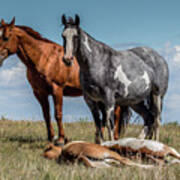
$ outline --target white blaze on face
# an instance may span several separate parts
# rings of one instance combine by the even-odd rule
[[[3,34],[3,30],[0,30],[0,36],[1,38]]]
[[[145,80],[146,88],[144,89],[148,89],[150,82],[150,80],[147,72],[145,71],[144,70],[144,75],[141,77]]]
[[[66,47],[66,52],[65,57],[68,57],[66,58],[71,57],[73,56],[73,47],[74,49],[73,44],[73,37],[77,35],[78,35],[77,30],[73,28],[67,28],[63,33],[63,35],[66,39],[66,45],[65,49]]]
[[[118,79],[125,87],[124,86],[125,90],[125,96],[124,94],[125,98],[128,94],[129,93],[128,90],[129,85],[133,82],[129,80],[124,72],[123,72],[121,64],[120,67],[119,65],[114,75],[114,79]]]
[[[86,35],[85,38],[84,44],[89,52],[91,52],[92,51],[89,45],[88,41],[88,37]]]

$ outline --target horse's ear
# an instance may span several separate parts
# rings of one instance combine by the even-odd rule
[[[75,23],[78,27],[80,23],[80,19],[79,15],[76,14],[75,17]]]
[[[15,24],[15,18],[14,16],[10,24],[12,26],[16,25]]]
[[[5,26],[5,22],[3,18],[1,21],[1,26]]]
[[[63,25],[66,25],[67,21],[66,20],[65,14],[63,14],[61,20]]]

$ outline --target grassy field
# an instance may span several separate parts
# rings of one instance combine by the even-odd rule
[[[156,180],[171,180],[180,179],[180,165],[176,165],[164,167],[157,167],[153,169],[149,170],[144,170],[137,168],[128,167],[124,167],[121,169],[117,168],[97,169],[87,168],[81,164],[59,164],[55,161],[51,161],[43,158],[41,155],[46,144],[46,131],[44,122],[13,121],[2,119],[0,121],[0,180],[21,180],[42,180],[40,179],[49,180],[61,179],[66,180],[75,179],[79,180],[100,179],[122,179],[135,180],[139,179]],[[67,136],[73,140],[84,140],[94,142],[94,131],[95,131],[93,123],[80,121],[75,123],[65,123],[64,125]],[[175,148],[180,152],[180,127],[175,123],[166,125],[161,128],[160,140],[164,143],[169,145]],[[131,125],[126,132],[125,136],[137,136],[140,131],[140,127]],[[56,124],[54,123],[55,130],[57,131]]]

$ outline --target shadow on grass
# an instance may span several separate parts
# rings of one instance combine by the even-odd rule
[[[40,142],[44,142],[47,140],[45,138],[39,137],[29,137],[18,136],[14,137],[8,137],[4,138],[3,142],[4,141],[18,142],[23,143],[33,143]]]

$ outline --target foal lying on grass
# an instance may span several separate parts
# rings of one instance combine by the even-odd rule
[[[62,147],[58,147],[51,144],[49,146],[45,151],[43,154],[43,156],[49,159],[59,159],[59,162],[63,161],[70,162],[83,162],[86,166],[91,167],[101,168],[104,167],[110,167],[114,165],[118,167],[119,166],[124,165],[131,166],[135,166],[148,169],[153,167],[153,165],[144,165],[136,163],[126,158],[121,156],[117,153],[108,149],[108,148],[102,146],[98,144],[91,143],[82,141],[74,141],[68,143]]]
[[[129,166],[135,166],[143,168],[151,168],[155,166],[151,165],[145,165],[133,162],[126,157],[122,157],[122,155],[127,156],[132,159],[136,155],[135,157],[144,159],[150,159],[157,164],[164,164],[167,162],[165,158],[169,155],[177,159],[173,161],[169,161],[169,163],[180,163],[180,159],[180,155],[175,149],[156,141],[149,140],[145,140],[133,138],[126,138],[116,141],[109,141],[105,142],[100,145],[88,142],[80,141],[73,141],[68,143],[62,147],[58,147],[51,144],[49,146],[44,152],[43,155],[45,158],[52,159],[59,159],[59,162],[63,161],[70,162],[83,162],[86,166],[91,167],[106,167],[126,165]]]
[[[158,164],[163,164],[168,161],[166,160],[167,156],[171,156],[177,159],[169,162],[170,164],[173,163],[180,163],[180,155],[175,149],[164,144],[163,143],[151,140],[140,139],[134,138],[124,138],[116,141],[107,141],[101,144],[102,146],[106,147],[111,150],[116,152],[121,155],[127,156],[130,158],[135,158],[133,157],[140,158],[141,158],[149,160],[149,159]]]

